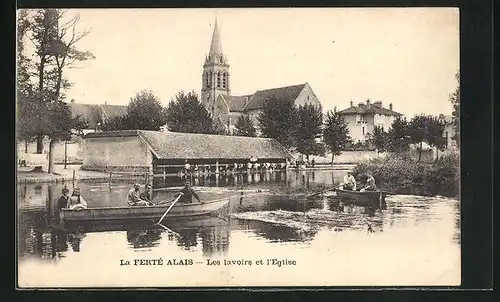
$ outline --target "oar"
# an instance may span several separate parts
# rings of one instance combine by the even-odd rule
[[[162,227],[169,232],[177,236],[177,237],[181,237],[180,234],[161,224],[158,223],[158,225]]]
[[[160,223],[172,208],[178,201],[182,195],[179,194],[179,195],[173,202],[170,206],[165,212],[158,222],[155,224],[160,224]]]
[[[315,193],[308,195],[307,198],[313,197],[327,192],[329,191],[336,190],[342,185],[339,185],[332,188],[329,188],[325,190]]]

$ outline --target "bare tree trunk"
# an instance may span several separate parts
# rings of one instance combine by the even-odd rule
[[[421,141],[420,144],[418,156],[418,162],[422,161],[421,160],[422,146],[423,145]]]
[[[436,147],[436,160],[435,158],[436,162],[439,158],[439,149],[440,148]]]
[[[48,172],[49,174],[55,172],[54,165],[54,161],[55,153],[53,152],[54,150],[55,145],[57,142],[57,140],[55,139],[51,139],[49,145],[49,157]]]
[[[332,151],[332,154],[331,165],[335,164],[334,163],[334,155]]]
[[[29,141],[25,140],[25,153],[28,153],[28,142]]]

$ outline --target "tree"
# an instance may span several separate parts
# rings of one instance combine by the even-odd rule
[[[440,122],[438,118],[436,117],[432,117],[429,121],[427,128],[427,139],[426,137],[427,142],[431,147],[435,147],[436,149],[436,160],[440,157],[438,156],[440,149],[441,151],[445,149],[447,143],[446,139],[443,134],[444,132],[444,124]]]
[[[293,102],[289,100],[272,98],[266,101],[258,117],[259,123],[263,137],[274,138],[284,146],[287,148],[292,148],[295,144],[295,138],[297,110]]]
[[[241,136],[256,137],[256,130],[254,124],[252,120],[249,116],[245,115],[241,115],[240,117],[239,115],[237,122],[235,126],[235,135]]]
[[[437,117],[432,116],[428,115],[418,115],[411,119],[409,124],[409,128],[408,132],[412,143],[419,144],[419,154],[418,161],[421,161],[422,143],[425,142],[431,146],[436,148],[437,152],[444,149],[446,142],[445,138],[443,136],[444,128],[444,124],[441,124]]]
[[[220,122],[213,119],[209,112],[199,101],[197,94],[193,91],[186,94],[183,90],[175,96],[175,101],[173,98],[166,109],[166,120],[169,131],[176,132],[192,133],[215,134],[222,134],[224,127]]]
[[[125,130],[129,129],[128,124],[127,115],[122,115],[124,116],[114,116],[110,118],[104,122],[102,122],[101,127],[102,131],[112,131]]]
[[[127,107],[126,122],[128,129],[148,130],[159,131],[161,126],[165,125],[167,121],[166,117],[166,113],[159,99],[152,91],[146,90],[142,90],[135,95],[130,101]]]
[[[308,160],[310,155],[320,155],[324,154],[324,147],[323,143],[316,141],[321,137],[323,122],[323,114],[320,107],[310,104],[306,104],[298,107],[297,110],[295,128],[296,126],[295,136],[295,140],[297,151],[305,155]]]
[[[370,138],[369,140],[370,144],[374,146],[377,150],[378,153],[386,151],[387,145],[387,136],[388,134],[384,131],[382,127],[378,126],[375,126],[372,134],[370,134]]]
[[[455,134],[453,138],[456,142],[458,149],[460,146],[460,75],[457,71],[457,73],[455,76],[457,82],[457,86],[454,92],[450,94],[449,99],[453,106],[453,112],[452,110],[454,129],[455,127]]]
[[[323,134],[323,138],[325,143],[328,147],[332,154],[332,165],[335,155],[340,155],[343,150],[345,149],[347,144],[352,142],[349,136],[349,131],[347,125],[344,120],[342,116],[336,112],[328,111],[327,113],[325,127]]]
[[[401,153],[399,152],[404,152],[409,150],[410,141],[410,137],[408,131],[409,131],[409,127],[408,123],[405,118],[397,117],[393,122],[388,132],[387,137],[387,151],[392,152]]]
[[[68,21],[65,16],[65,11],[58,9],[38,9],[34,13],[30,23],[28,36],[34,47],[34,69],[33,74],[38,82],[30,96],[20,107],[20,112],[22,119],[26,119],[26,125],[22,127],[24,136],[37,138],[37,153],[43,153],[43,139],[46,135],[50,139],[49,152],[49,173],[54,173],[54,160],[53,147],[58,140],[67,139],[74,133],[78,134],[84,123],[79,117],[72,117],[70,108],[63,102],[64,96],[63,91],[70,87],[70,83],[63,75],[64,70],[73,67],[75,63],[93,58],[89,52],[78,51],[75,44],[89,32],[79,33],[76,29],[79,19],[79,14]],[[34,169],[41,170],[41,166]]]

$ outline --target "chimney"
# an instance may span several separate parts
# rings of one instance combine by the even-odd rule
[[[107,101],[106,102],[105,100],[104,105],[107,105]]]
[[[367,98],[366,103],[369,107],[370,103],[370,100],[368,99]]]
[[[351,99],[350,103],[350,107],[353,107],[353,101]]]
[[[359,102],[358,105],[360,107],[362,107],[364,104],[365,103]]]
[[[392,110],[393,110],[393,106],[391,102],[389,105],[389,109]]]
[[[71,103],[74,104],[75,102],[75,100],[73,99],[71,99]]]
[[[380,101],[375,101],[373,105],[379,108],[382,108],[382,102]]]

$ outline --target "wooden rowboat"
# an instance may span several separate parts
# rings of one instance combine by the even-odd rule
[[[77,210],[62,209],[60,212],[60,218],[64,221],[80,221],[131,220],[159,219],[165,212],[171,204],[170,202],[159,205],[147,206],[108,207],[96,208],[92,208]],[[225,198],[203,203],[176,203],[172,208],[168,214],[168,218],[180,218],[200,216],[209,214],[218,211],[229,203],[229,198]]]
[[[386,208],[386,203],[385,198],[387,193],[383,191],[363,191],[365,192],[356,191],[342,190],[336,189],[337,195],[344,204],[352,204],[362,206],[367,206],[384,209]]]

